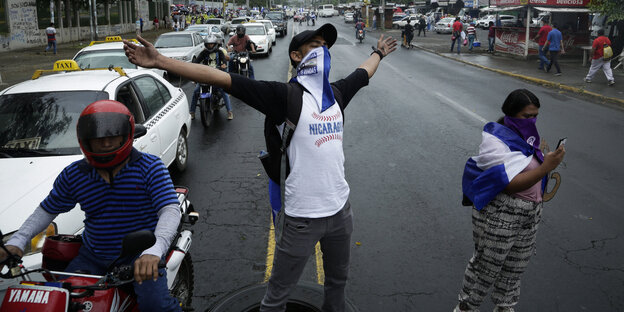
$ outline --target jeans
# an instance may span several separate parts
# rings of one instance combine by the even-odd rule
[[[48,42],[47,46],[45,50],[46,52],[50,49],[53,48],[53,51],[55,55],[57,52],[57,46],[56,41],[48,41]]]
[[[460,54],[460,50],[462,42],[462,40],[461,36],[457,36],[452,42],[452,44],[450,50],[452,52],[455,44],[457,41],[457,53]]]
[[[424,37],[426,37],[426,29],[423,27],[419,27],[418,36],[420,36],[422,30],[422,32]]]
[[[228,63],[228,72],[231,73],[237,73],[237,71],[235,68],[234,62],[232,58]],[[251,65],[253,64],[249,63],[249,78],[251,79],[255,79],[253,66]]]
[[[196,110],[197,101],[199,100],[199,95],[201,87],[200,83],[196,83],[196,87],[195,87],[190,105],[190,113],[194,113]],[[227,93],[221,88],[215,88],[215,91],[220,93],[224,100],[226,108],[228,112],[231,112],[231,108],[230,99]]]
[[[135,282],[132,284],[140,311],[181,311],[178,300],[170,296],[167,284],[166,273],[165,269],[160,269],[158,272],[164,275],[158,277],[157,281],[149,280],[143,281],[141,285]],[[79,270],[88,274],[100,275],[104,275],[111,260],[102,259],[90,252],[85,246],[80,248],[78,256],[72,260],[65,270],[67,272],[75,272]],[[136,258],[131,259],[126,259],[116,262],[122,264],[132,264]]]
[[[475,41],[476,36],[472,34],[470,34],[469,36],[468,34],[468,39],[469,51],[472,51],[473,47],[474,39]]]
[[[377,21],[375,20],[373,20],[373,29],[377,29]]]
[[[290,292],[299,279],[310,255],[314,252],[316,243],[320,242],[323,259],[323,266],[325,271],[324,300],[321,311],[332,311],[341,312],[345,311],[345,288],[349,269],[351,236],[353,229],[352,211],[348,200],[341,210],[332,216],[320,218],[301,218],[285,216],[281,240],[277,242],[272,273],[260,308],[260,312],[277,311],[284,312]]]
[[[556,51],[550,50],[550,63],[547,68],[547,69],[549,72],[553,64],[556,68],[557,69],[557,73],[561,73],[560,67],[558,62],[559,50]]]
[[[494,49],[495,37],[488,37],[488,52],[494,52]]]
[[[548,60],[544,51],[543,50],[543,45],[539,45],[539,49],[538,51],[540,63],[539,64],[539,69],[543,69],[544,67],[544,65],[549,66],[550,66],[550,62]]]

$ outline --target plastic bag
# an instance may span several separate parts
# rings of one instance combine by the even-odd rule
[[[463,44],[465,47],[468,43],[468,40],[466,39],[463,40]]]

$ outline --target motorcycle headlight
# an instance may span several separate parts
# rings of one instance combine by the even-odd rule
[[[24,248],[24,256],[30,255],[41,251],[46,237],[57,235],[58,233],[56,224],[53,221],[45,230],[38,234],[30,240],[28,244]],[[12,237],[13,233],[6,235],[2,238],[4,244]]]
[[[241,57],[240,59],[240,63],[244,64],[245,62],[246,64],[247,58],[245,57]]]

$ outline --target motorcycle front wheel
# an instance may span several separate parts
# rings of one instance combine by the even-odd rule
[[[204,127],[209,127],[213,116],[213,112],[211,108],[210,100],[203,98],[201,99],[200,100],[200,113],[201,121]]]
[[[179,269],[172,285],[171,292],[170,290],[171,295],[177,299],[183,309],[191,307],[193,293],[194,287],[194,270],[190,253],[187,253],[183,259]]]

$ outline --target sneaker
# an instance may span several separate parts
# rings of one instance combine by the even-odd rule
[[[515,312],[515,310],[510,306],[496,306],[493,311],[494,312]]]
[[[460,301],[454,309],[453,312],[479,312],[479,310],[477,309],[471,309],[466,302]]]
[[[563,74],[560,72],[556,73],[555,72],[554,76],[560,76]]]
[[[610,80],[608,83],[609,86],[613,86],[615,83],[615,81],[614,80]]]
[[[229,120],[232,120],[234,117],[232,112],[231,111],[229,112],[228,113],[227,119]]]
[[[591,83],[593,81],[590,79],[586,78],[583,80],[587,83]]]
[[[191,119],[194,120],[195,118],[195,114],[196,113],[192,112],[189,114],[191,115]]]

